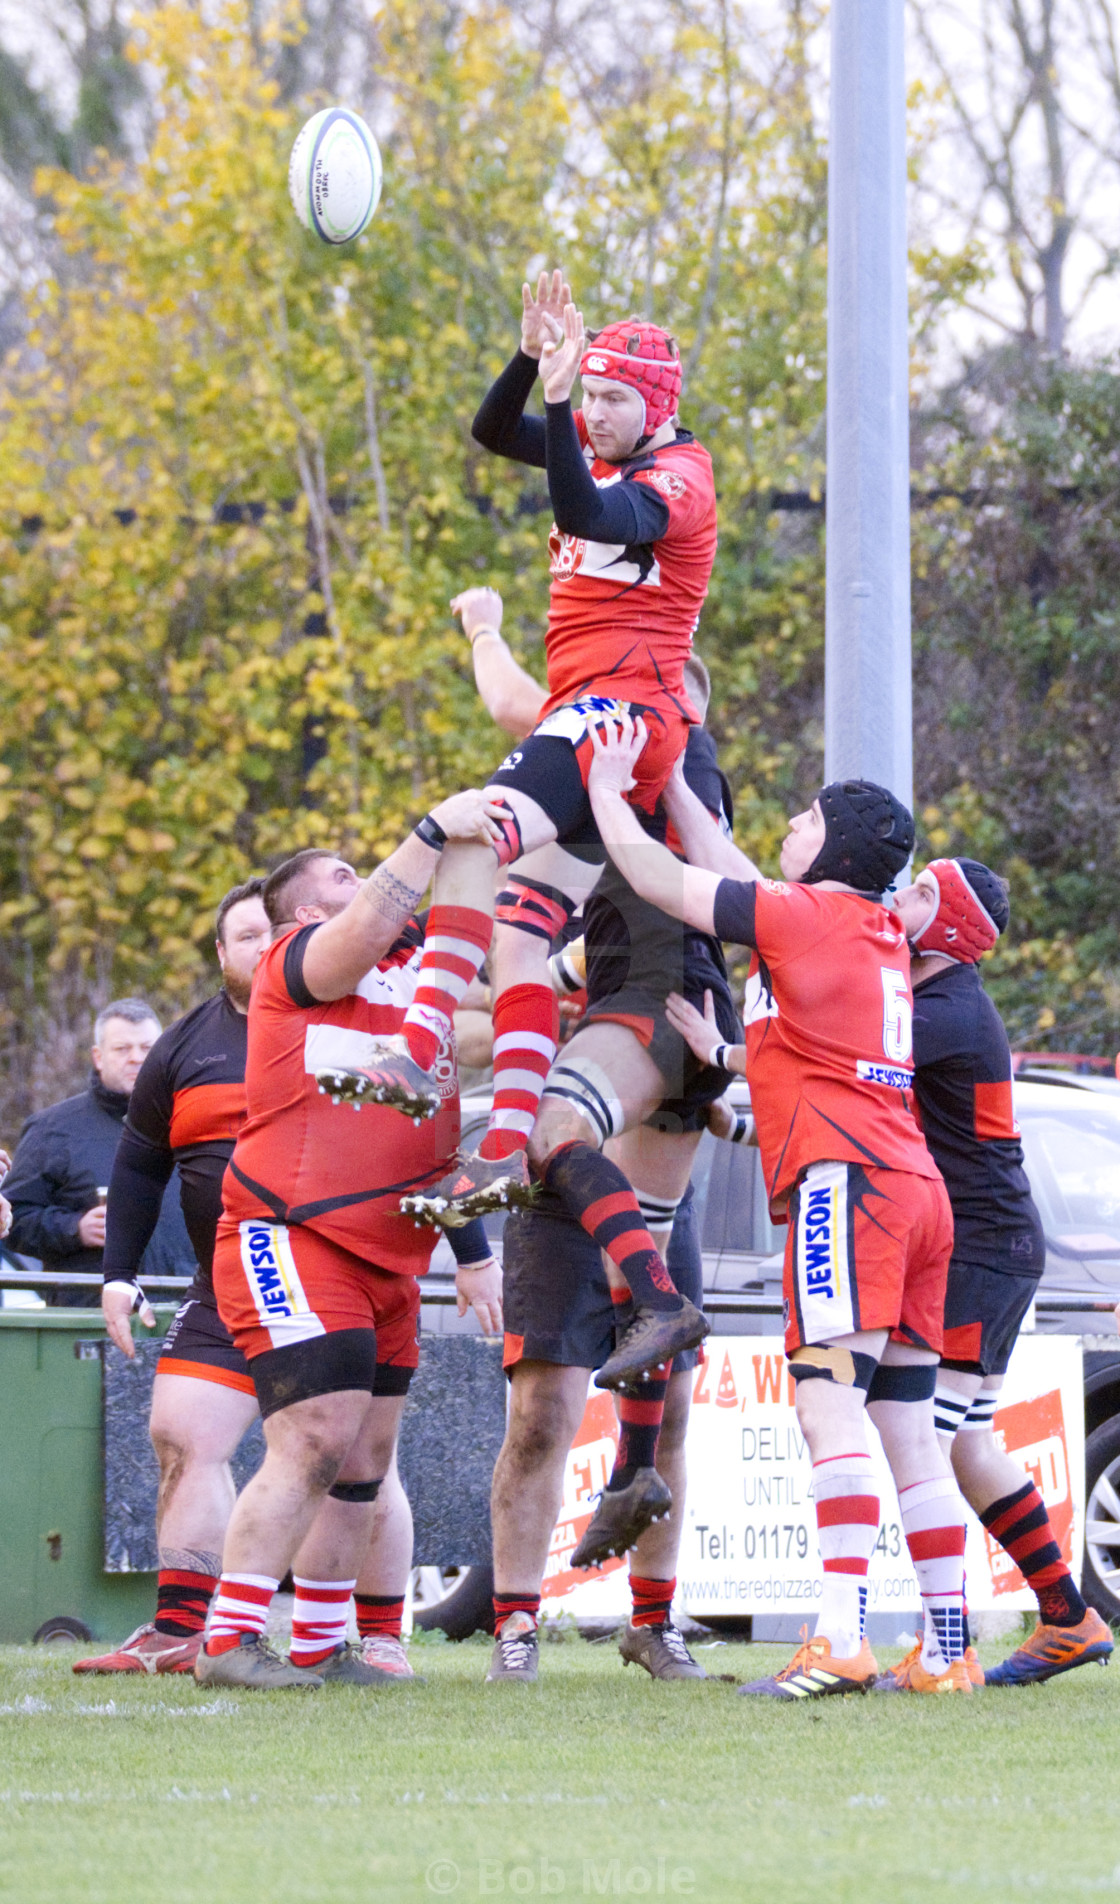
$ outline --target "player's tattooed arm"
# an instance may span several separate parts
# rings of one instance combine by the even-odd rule
[[[348,995],[391,948],[401,928],[420,900],[440,860],[440,838],[448,845],[491,847],[500,836],[498,810],[483,792],[472,790],[454,795],[436,806],[429,817],[431,838],[413,832],[360,887],[353,903],[318,927],[303,947],[301,977],[303,986],[313,999],[324,1003]],[[487,874],[493,871],[493,860],[487,857]]]
[[[377,869],[366,881],[360,890],[360,896],[379,916],[392,924],[397,931],[412,914],[423,894],[424,886],[417,888],[410,886],[400,879],[385,865]]]

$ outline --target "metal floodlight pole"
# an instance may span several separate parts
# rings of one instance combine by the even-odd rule
[[[825,745],[825,779],[863,777],[886,785],[909,806],[912,802],[908,356],[905,85],[902,0],[832,0],[829,172]]]

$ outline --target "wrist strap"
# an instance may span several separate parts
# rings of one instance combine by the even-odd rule
[[[709,1063],[712,1067],[729,1071],[730,1067],[727,1060],[732,1047],[724,1041],[715,1047],[709,1059]]]
[[[501,641],[505,641],[500,630],[492,626],[484,625],[475,630],[469,637],[472,649],[479,639],[486,635]]]
[[[422,818],[413,829],[414,834],[427,846],[437,851],[442,851],[447,842],[447,834],[430,813]]]
[[[746,1114],[739,1112],[735,1115],[735,1124],[729,1135],[729,1142],[737,1144],[742,1143],[748,1135],[752,1127],[752,1119]]]

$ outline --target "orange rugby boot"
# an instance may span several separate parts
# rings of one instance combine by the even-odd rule
[[[865,1636],[857,1655],[851,1658],[833,1658],[829,1640],[820,1634],[809,1639],[807,1627],[803,1627],[801,1645],[790,1662],[775,1675],[738,1687],[739,1695],[758,1695],[793,1701],[839,1694],[868,1691],[877,1680],[879,1669]]]
[[[1041,1682],[1095,1660],[1106,1665],[1114,1645],[1110,1627],[1093,1608],[1089,1607],[1080,1623],[1073,1627],[1058,1627],[1039,1622],[1030,1636],[1006,1659],[984,1675],[987,1686],[1021,1685]]]
[[[875,1684],[875,1691],[888,1693],[905,1692],[927,1694],[950,1693],[972,1693],[976,1684],[983,1684],[982,1670],[977,1659],[974,1668],[982,1674],[978,1681],[973,1679],[973,1669],[966,1657],[954,1662],[940,1674],[931,1674],[921,1662],[922,1642],[920,1638],[908,1655],[897,1665],[878,1677]]]

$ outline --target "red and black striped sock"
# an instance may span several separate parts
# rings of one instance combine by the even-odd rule
[[[157,1607],[154,1623],[156,1630],[167,1635],[183,1638],[189,1637],[202,1632],[213,1594],[218,1584],[218,1576],[185,1570],[161,1569],[158,1574]]]
[[[676,1586],[676,1577],[662,1580],[643,1577],[631,1572],[630,1583],[633,1605],[631,1624],[636,1627],[650,1625],[663,1625],[670,1619],[672,1602]]]
[[[630,1484],[637,1469],[653,1467],[663,1418],[670,1370],[669,1363],[662,1363],[652,1372],[650,1380],[635,1383],[619,1392],[618,1409],[621,1433],[613,1470],[607,1484],[607,1491],[619,1491]]]
[[[609,1256],[626,1281],[636,1303],[651,1309],[676,1310],[683,1304],[643,1219],[634,1191],[619,1167],[584,1141],[562,1144],[549,1158],[542,1175],[546,1188],[558,1196],[568,1211]]]
[[[499,1633],[504,1622],[515,1612],[526,1612],[531,1616],[535,1624],[539,1623],[541,1596],[540,1592],[495,1592],[493,1598],[494,1622],[495,1634]]]
[[[1077,1626],[1088,1611],[1055,1537],[1043,1499],[1033,1481],[1027,1480],[1018,1491],[993,1503],[978,1516],[991,1536],[1013,1560],[1038,1600],[1040,1616],[1045,1624],[1061,1627]]]
[[[382,1635],[400,1639],[403,1623],[404,1601],[403,1596],[380,1596],[354,1593],[357,1629],[361,1639]]]

